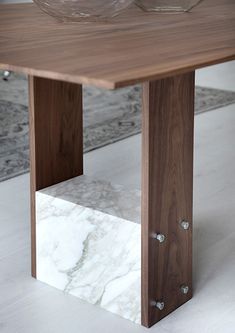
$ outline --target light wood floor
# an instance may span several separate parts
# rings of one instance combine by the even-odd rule
[[[235,267],[235,154],[234,144],[235,140],[235,104],[221,109],[196,116],[195,125],[195,161],[194,184],[194,298],[169,316],[153,327],[149,332],[164,333],[235,333],[235,289],[234,285]],[[29,178],[28,174],[0,183],[0,333],[117,333],[145,333],[146,329],[65,294],[30,278],[29,193]],[[85,173],[112,180],[114,182],[133,187],[140,187],[140,134],[117,143],[89,153],[85,155]],[[235,61],[203,70],[197,72],[197,84],[219,88],[235,90]]]

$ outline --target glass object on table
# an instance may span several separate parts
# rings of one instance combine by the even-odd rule
[[[73,22],[80,21],[95,21],[100,19],[104,19],[116,16],[123,10],[129,6],[134,0],[33,0],[43,11],[52,16],[53,16],[62,21],[69,21]]]
[[[189,11],[203,0],[135,0],[135,3],[144,10],[149,11],[154,11],[166,13],[174,13],[187,12]]]

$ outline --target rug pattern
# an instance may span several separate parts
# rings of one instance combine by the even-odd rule
[[[83,91],[84,97],[84,153],[118,141],[141,132],[141,86],[137,85],[113,91],[109,91],[85,86]],[[28,118],[28,94],[27,90],[28,86],[26,76],[13,73],[8,81],[0,80],[0,181],[28,172],[29,168]],[[195,106],[195,114],[213,110],[230,104],[235,103],[235,92],[226,91],[202,87],[196,87]]]

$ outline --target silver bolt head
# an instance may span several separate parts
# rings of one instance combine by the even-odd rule
[[[166,237],[162,234],[156,234],[155,238],[161,243],[163,243],[164,242]]]
[[[163,310],[165,305],[164,302],[156,301],[155,307],[158,308],[161,312]]]
[[[184,220],[180,223],[181,225],[181,226],[184,230],[188,230],[190,225],[190,223]]]
[[[11,73],[10,71],[5,70],[3,73],[3,79],[6,80],[8,79]]]
[[[189,287],[186,285],[182,285],[180,288],[180,289],[183,294],[187,294],[189,291]]]

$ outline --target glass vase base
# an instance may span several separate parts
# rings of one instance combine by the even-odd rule
[[[137,6],[138,6],[145,11],[150,12],[154,12],[165,13],[174,14],[188,12],[202,1],[203,0],[187,0],[189,1],[183,0],[182,1],[178,0],[174,1],[170,0],[164,0],[166,1],[160,0],[136,0],[135,2]]]

